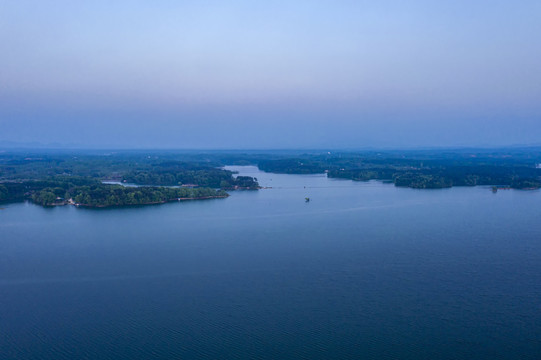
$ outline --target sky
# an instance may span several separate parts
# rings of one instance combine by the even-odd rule
[[[333,148],[342,149],[421,147],[541,145],[541,0],[504,1],[429,1],[425,0],[395,1],[302,1],[144,1],[0,0],[0,146],[39,144],[56,147],[107,148],[234,149]]]

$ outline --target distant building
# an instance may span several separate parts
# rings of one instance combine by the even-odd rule
[[[65,205],[67,203],[64,198],[60,197],[56,197],[55,201],[51,204],[54,205]]]

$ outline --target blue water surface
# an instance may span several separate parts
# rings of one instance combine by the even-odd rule
[[[486,187],[461,187],[439,190],[414,190],[381,183],[329,179],[324,175],[286,175],[263,173],[252,167],[229,167],[256,178],[268,189],[232,192],[230,198],[128,208],[86,209],[69,206],[45,208],[28,203],[6,204],[0,212],[0,359],[541,359],[541,191],[506,190],[494,194]]]

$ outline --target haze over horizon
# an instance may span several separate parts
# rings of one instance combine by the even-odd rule
[[[24,1],[0,1],[0,121],[0,143],[39,143],[84,148],[230,149],[498,146],[540,144],[541,118],[541,2],[530,0],[515,3],[500,1],[457,1],[444,3],[416,0],[406,3],[398,1],[312,1],[251,3],[246,1],[219,2],[129,1],[78,3],[57,0],[42,2]]]

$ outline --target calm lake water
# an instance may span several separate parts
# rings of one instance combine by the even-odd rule
[[[494,194],[485,187],[420,190],[398,188],[388,184],[327,179],[324,175],[284,175],[260,173],[255,167],[232,167],[247,175],[257,176],[261,184],[273,189],[233,192],[230,198],[117,209],[79,209],[71,207],[44,208],[27,203],[4,205],[0,213],[0,359],[426,359],[541,359],[541,192],[508,190]]]

